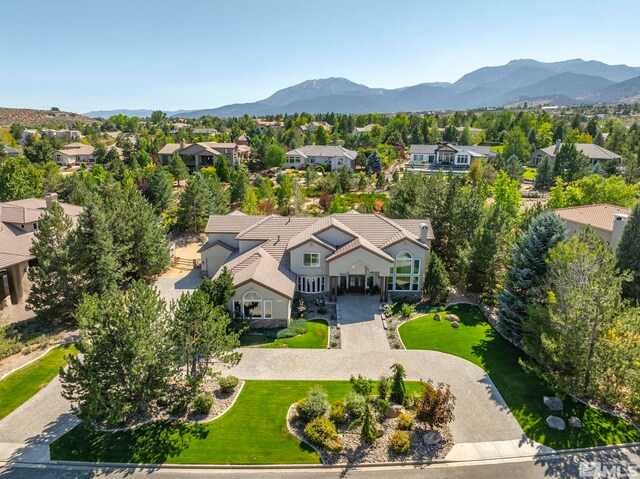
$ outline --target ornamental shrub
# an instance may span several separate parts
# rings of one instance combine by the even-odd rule
[[[344,404],[348,414],[353,417],[357,418],[361,417],[364,413],[367,406],[366,400],[363,396],[358,394],[352,390],[347,395],[344,400]]]
[[[374,406],[376,410],[376,411],[380,417],[385,418],[389,412],[391,408],[390,402],[385,399],[379,398],[375,401]]]
[[[308,330],[308,328],[306,320],[302,319],[295,319],[297,320],[292,320],[288,328],[292,330],[298,335],[305,334]]]
[[[365,409],[362,421],[361,440],[365,443],[370,445],[374,444],[377,438],[377,433],[376,422],[370,407],[367,405],[365,405]]]
[[[407,431],[412,429],[413,422],[413,418],[410,414],[403,413],[398,416],[398,421],[397,425],[398,429]]]
[[[211,395],[204,393],[199,393],[194,399],[192,403],[192,407],[197,414],[208,415],[213,405],[214,401],[213,397]]]
[[[342,439],[338,435],[334,423],[323,417],[316,417],[305,427],[304,432],[308,441],[314,444],[322,446],[333,452],[339,452],[344,446]]]
[[[411,446],[411,440],[410,435],[407,431],[399,430],[394,433],[390,438],[389,442],[389,446],[395,453],[400,454],[406,454],[409,450]]]
[[[308,396],[297,404],[297,410],[302,419],[311,420],[324,415],[329,411],[330,405],[327,399],[327,393],[321,388],[315,385],[310,391]]]
[[[406,318],[409,318],[415,311],[415,305],[408,303],[403,303],[401,307],[401,315]]]
[[[357,378],[352,375],[350,381],[352,385],[353,391],[362,396],[366,398],[370,396],[373,390],[373,381],[359,374]]]
[[[331,408],[329,414],[329,419],[337,425],[346,423],[347,417],[347,412],[343,401],[337,401],[331,404]]]
[[[414,405],[416,413],[416,418],[424,422],[432,428],[440,427],[449,423],[455,418],[454,409],[456,398],[450,390],[450,386],[440,382],[437,387],[433,387],[433,383],[430,379],[427,383],[422,383],[423,389],[421,395],[414,399]]]
[[[298,335],[293,329],[287,327],[279,330],[276,335],[276,337],[281,339],[284,338],[289,338],[294,337]]]
[[[233,392],[237,386],[239,381],[237,377],[233,376],[223,376],[218,379],[218,382],[221,392],[227,394]]]
[[[391,377],[387,376],[381,376],[378,382],[378,392],[381,399],[387,399],[388,396],[391,389],[392,382]]]
[[[404,405],[406,402],[406,390],[404,380],[406,373],[403,366],[398,363],[394,363],[391,368],[394,372],[392,382],[391,394],[390,399],[394,402],[398,404]]]

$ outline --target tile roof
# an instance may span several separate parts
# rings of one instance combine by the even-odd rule
[[[614,219],[616,214],[623,214],[628,215],[632,212],[630,209],[608,204],[593,205],[563,208],[555,210],[556,213],[561,219],[584,225],[588,225],[601,230],[612,232]]]
[[[459,152],[465,151],[474,156],[482,156],[487,157],[496,155],[491,151],[489,146],[479,145],[455,145],[447,143],[448,144],[414,144],[410,145],[409,154],[435,154],[436,150],[444,146],[447,146]]]
[[[4,269],[13,265],[28,261],[34,258],[30,253],[30,249],[34,234],[33,232],[25,232],[14,226],[6,224],[0,224],[0,268]]]
[[[580,143],[575,143],[576,149],[592,160],[598,160],[602,159],[607,160],[616,160],[621,158],[619,155],[596,144]],[[553,157],[557,155],[556,149],[556,145],[552,145],[545,148],[541,148],[540,150]],[[564,143],[561,143],[560,149]]]
[[[56,151],[69,156],[88,155],[92,155],[95,149],[93,146],[75,142],[66,145],[62,148]]]
[[[355,159],[357,155],[356,151],[346,149],[340,146],[330,145],[309,145],[288,151],[285,156],[318,157],[330,157],[343,156],[351,159]]]
[[[205,233],[233,233],[237,234],[266,217],[263,216],[251,216],[243,214],[242,215],[234,214],[227,215],[213,215],[209,217],[207,225],[205,229]]]
[[[395,261],[392,257],[378,248],[363,237],[359,236],[338,249],[332,254],[327,257],[326,260],[328,262],[332,261],[356,249],[361,248],[366,250],[390,262]]]

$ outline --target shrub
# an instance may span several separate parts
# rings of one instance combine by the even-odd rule
[[[297,334],[299,335],[304,334],[308,331],[308,328],[306,320],[302,319],[298,319],[291,321],[291,322],[288,328],[292,330]]]
[[[205,415],[209,414],[214,402],[214,400],[212,396],[208,394],[204,393],[200,393],[193,399],[192,406],[195,412],[199,414]]]
[[[380,417],[384,418],[389,412],[391,408],[390,402],[389,401],[385,399],[379,398],[375,403],[375,408]]]
[[[333,423],[324,417],[316,417],[305,427],[304,432],[307,439],[311,443],[322,446],[333,452],[339,452],[343,447],[342,439],[338,435]]]
[[[233,392],[237,386],[239,381],[237,377],[233,376],[223,376],[218,379],[218,382],[221,392],[225,393],[225,394]]]
[[[366,400],[363,396],[358,394],[351,390],[347,395],[344,401],[345,407],[349,415],[357,418],[361,417],[364,413],[367,406]]]
[[[433,383],[430,379],[427,383],[422,383],[423,389],[421,395],[413,400],[416,413],[416,418],[424,422],[432,428],[440,427],[449,423],[454,419],[454,408],[456,398],[450,390],[450,386],[440,382],[437,387],[433,387]]]
[[[332,403],[329,415],[329,419],[336,424],[344,424],[347,419],[347,412],[343,401],[337,401]]]
[[[386,304],[382,306],[382,310],[383,314],[387,317],[389,317],[393,315],[393,305],[389,304]]]
[[[398,429],[403,430],[411,430],[411,429],[413,425],[413,418],[410,414],[403,413],[398,416],[398,421],[397,425]]]
[[[390,438],[389,442],[389,446],[395,453],[400,454],[404,454],[408,452],[411,446],[411,440],[410,435],[407,431],[401,430],[395,432]]]
[[[391,368],[394,372],[393,376],[391,392],[391,400],[398,404],[404,405],[406,402],[406,390],[404,382],[404,378],[406,377],[406,373],[403,366],[398,363],[394,363]]]
[[[373,381],[359,374],[357,378],[352,375],[350,381],[352,385],[353,391],[362,396],[366,398],[370,396],[373,390]]]
[[[374,444],[377,438],[377,431],[375,419],[372,412],[370,407],[366,404],[362,422],[361,439],[364,443],[369,444]]]
[[[276,337],[280,339],[285,338],[289,338],[294,337],[298,335],[294,330],[288,327],[279,330],[276,335]]]
[[[406,318],[409,318],[415,311],[415,305],[407,303],[403,303],[401,307],[401,315]]]
[[[391,388],[392,382],[391,377],[387,376],[381,376],[378,382],[378,392],[381,399],[387,399]]]
[[[308,396],[297,404],[297,410],[300,416],[305,419],[311,420],[324,415],[329,411],[330,405],[327,399],[327,393],[321,388],[315,385],[310,391]]]

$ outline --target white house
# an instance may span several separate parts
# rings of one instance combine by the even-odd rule
[[[416,165],[441,166],[453,167],[468,168],[473,160],[480,158],[489,158],[497,155],[490,150],[490,146],[470,145],[454,145],[447,143],[442,144],[432,145],[425,144],[423,145],[410,145],[410,156],[409,165]]]
[[[297,297],[324,297],[332,301],[345,294],[372,296],[372,300],[388,301],[389,297],[417,297],[422,289],[433,233],[428,219],[394,220],[375,214],[361,214],[353,212],[336,214],[320,218],[271,216],[250,216],[237,212],[226,215],[210,217],[206,230],[208,242],[200,248],[202,270],[207,276],[217,278],[226,266],[233,275],[236,293],[229,306],[235,314],[251,320],[255,327],[269,327],[286,325],[291,317],[292,301]]]
[[[285,154],[286,158],[286,162],[282,165],[282,169],[293,168],[298,169],[305,168],[307,164],[313,169],[320,167],[326,170],[335,170],[341,168],[345,168],[353,170],[355,166],[356,151],[346,149],[340,146],[324,145],[308,145],[303,147],[291,150]]]

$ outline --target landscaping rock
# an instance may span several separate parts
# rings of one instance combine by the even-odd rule
[[[451,325],[453,328],[457,328],[459,327],[459,323],[457,321],[453,321],[452,323],[451,321]]]
[[[543,401],[545,405],[546,406],[552,411],[559,411],[563,410],[563,404],[562,400],[556,397],[553,397],[543,396]]]
[[[377,438],[379,438],[383,436],[385,432],[385,430],[383,426],[379,424],[377,424],[376,427],[376,434]]]
[[[396,404],[392,404],[387,413],[387,417],[390,418],[395,418],[399,416],[401,414],[405,412],[404,407],[400,405]]]
[[[440,314],[439,313],[435,313],[434,316],[434,320],[438,321],[442,321],[440,320],[442,319]]]
[[[568,423],[570,427],[575,428],[581,428],[582,426],[581,420],[577,417],[576,416],[572,416],[568,419]]]
[[[430,430],[425,433],[423,437],[423,443],[426,445],[434,445],[439,443],[444,440],[440,432],[435,430]]]
[[[546,420],[547,424],[553,429],[559,430],[561,431],[565,429],[565,423],[563,419],[559,417],[555,416],[548,416]]]
[[[453,314],[447,314],[446,316],[446,320],[454,322],[453,321],[459,322],[459,318],[457,315]]]

